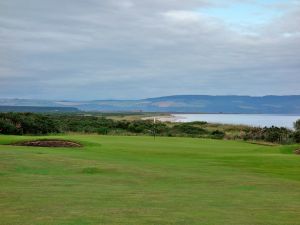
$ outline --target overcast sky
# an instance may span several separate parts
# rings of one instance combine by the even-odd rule
[[[81,100],[104,99],[135,99],[168,95],[189,94],[234,95],[265,95],[274,94],[279,95],[300,94],[300,0],[135,0],[0,0],[0,98],[76,99]]]

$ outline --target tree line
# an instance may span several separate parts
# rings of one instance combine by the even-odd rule
[[[237,139],[263,141],[278,143],[300,143],[300,120],[295,122],[295,130],[291,130],[283,127],[264,127],[264,128],[244,126],[238,129],[233,125],[230,131],[226,130],[216,129],[205,122],[176,123],[164,122],[156,122],[155,124],[150,120],[135,120],[131,121],[125,120],[115,120],[100,116],[87,116],[75,114],[49,114],[27,113],[16,113],[10,112],[8,113],[0,113],[0,134],[23,135],[41,135],[63,133],[69,132],[90,133],[96,133],[104,135],[151,135],[155,134],[161,136],[180,136],[197,137],[221,139],[225,138],[230,139]],[[238,133],[233,136],[232,133]]]

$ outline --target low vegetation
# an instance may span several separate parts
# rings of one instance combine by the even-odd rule
[[[264,128],[244,126],[232,125],[212,124],[204,122],[176,123],[166,122],[156,122],[154,125],[152,120],[130,119],[132,120],[120,119],[123,115],[117,115],[117,119],[113,119],[112,115],[108,118],[103,116],[95,115],[67,114],[47,114],[25,113],[0,113],[0,134],[27,135],[39,135],[74,132],[79,133],[97,133],[103,135],[151,135],[175,137],[194,137],[218,139],[244,140],[251,141],[257,141],[277,143],[283,144],[300,143],[300,121],[295,121],[295,130],[291,130],[283,127],[264,127]]]

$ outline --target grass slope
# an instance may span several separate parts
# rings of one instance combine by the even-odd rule
[[[158,138],[154,141],[151,137],[90,136],[65,136],[54,137],[78,141],[85,145],[83,149],[22,147],[3,145],[15,141],[33,138],[30,137],[0,136],[0,203],[0,225],[107,225],[147,225],[200,225],[296,225],[300,224],[300,157],[290,153],[295,146],[263,146],[241,142],[183,138]]]

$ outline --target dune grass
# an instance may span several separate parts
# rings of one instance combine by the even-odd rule
[[[296,146],[265,146],[235,141],[183,138],[158,138],[154,141],[152,137],[130,137],[86,135],[72,135],[52,137],[78,141],[83,144],[84,148],[47,148],[11,146],[6,144],[16,141],[37,139],[37,137],[0,136],[0,225],[125,225],[200,225],[300,225],[300,156],[292,153]]]

